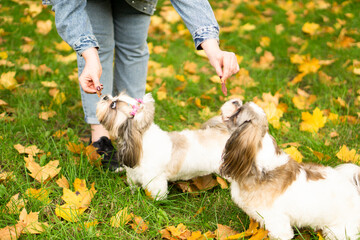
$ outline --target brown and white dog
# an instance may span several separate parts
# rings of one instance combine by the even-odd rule
[[[315,229],[321,229],[327,239],[358,239],[360,228],[360,167],[353,164],[343,164],[334,168],[308,163],[299,163],[295,161],[278,147],[275,140],[268,132],[268,122],[264,111],[252,101],[241,106],[235,114],[229,119],[228,125],[233,133],[226,144],[223,155],[223,161],[219,172],[231,182],[231,193],[233,201],[252,218],[261,223],[269,232],[270,238],[279,239],[292,239],[294,235],[292,226],[302,227],[309,226]]]
[[[150,94],[146,94],[142,100],[134,99],[123,93],[115,97],[104,96],[97,105],[97,116],[100,122],[109,132],[111,137],[117,140],[118,157],[125,168],[129,185],[133,187],[138,185],[150,192],[152,197],[157,200],[166,198],[168,190],[168,181],[187,180],[199,176],[215,173],[219,173],[219,169],[221,162],[221,156],[226,142],[230,134],[223,120],[232,115],[241,106],[242,101],[238,99],[228,101],[222,107],[222,117],[215,117],[204,124],[203,129],[167,132],[162,130],[159,126],[154,123],[154,117],[155,111],[154,100]]]

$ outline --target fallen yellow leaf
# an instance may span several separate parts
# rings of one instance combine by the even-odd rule
[[[22,233],[38,234],[44,232],[45,230],[45,228],[49,227],[48,223],[44,222],[39,222],[38,220],[38,216],[39,212],[31,212],[28,214],[25,208],[24,208],[20,214],[18,223],[21,223],[25,225],[25,227],[22,231]]]
[[[51,20],[47,20],[45,21],[39,20],[36,24],[37,27],[36,32],[42,35],[46,35],[51,31],[52,27],[52,22]]]
[[[340,150],[336,155],[339,159],[343,161],[348,162],[358,163],[360,159],[360,155],[358,154],[356,154],[356,150],[355,149],[349,150],[349,148],[345,145],[343,145]]]
[[[126,206],[125,208],[119,211],[116,215],[111,217],[110,220],[110,225],[117,228],[121,226],[123,227],[124,226],[133,218],[133,214],[132,213],[128,213],[128,209]]]
[[[58,168],[59,162],[59,160],[57,160],[49,161],[46,165],[42,167],[37,163],[33,160],[30,160],[26,158],[24,158],[24,159],[26,163],[25,165],[27,169],[31,172],[29,175],[39,182],[43,183],[53,178],[60,172],[61,168],[62,167]]]
[[[15,76],[16,72],[12,71],[4,73],[2,73],[0,79],[0,89],[6,88],[4,89],[12,90],[16,88],[18,84],[15,78]]]
[[[284,148],[284,152],[288,154],[296,161],[300,163],[302,162],[303,156],[298,150],[298,149],[293,146],[290,147],[285,149]]]
[[[317,108],[313,111],[313,115],[308,112],[302,112],[302,118],[303,122],[300,123],[300,130],[303,131],[314,132],[318,132],[319,129],[325,126],[326,120],[327,122],[327,117],[323,116],[323,115],[322,111],[318,108]]]
[[[21,198],[19,198],[19,193],[11,197],[9,202],[6,205],[7,209],[7,213],[12,214],[18,214],[20,211],[20,209],[24,208],[27,201]]]

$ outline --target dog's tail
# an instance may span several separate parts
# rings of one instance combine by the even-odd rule
[[[345,164],[342,164],[335,167],[335,171],[336,170],[342,175],[346,177],[351,183],[355,185],[359,192],[360,195],[360,167],[354,164],[348,163]]]

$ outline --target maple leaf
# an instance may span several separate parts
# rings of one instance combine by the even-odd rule
[[[261,106],[266,114],[268,121],[274,128],[279,129],[280,127],[280,119],[283,115],[283,111],[277,107],[274,103],[270,102],[266,102]]]
[[[323,115],[322,111],[318,108],[317,108],[313,111],[313,115],[308,112],[302,112],[302,118],[303,122],[300,123],[300,130],[303,131],[314,132],[318,132],[319,129],[325,126],[326,120],[327,122],[327,117],[323,116]]]
[[[49,180],[53,178],[60,172],[61,168],[62,167],[58,168],[59,162],[59,160],[57,160],[49,161],[46,165],[41,167],[38,163],[37,164],[31,155],[30,159],[25,157],[24,159],[26,163],[25,165],[27,169],[31,172],[29,175],[39,182],[42,183],[46,182]]]
[[[343,161],[348,162],[358,163],[360,159],[360,155],[358,154],[356,154],[356,150],[355,149],[349,150],[349,148],[345,145],[343,145],[340,150],[336,155],[339,159]]]
[[[248,23],[245,24],[240,27],[240,31],[252,31],[256,29],[256,26],[252,24]]]
[[[211,174],[209,175],[207,175],[198,177],[191,179],[192,184],[195,185],[198,190],[202,191],[204,190],[208,190],[214,188],[214,187],[219,185],[219,183],[213,178]]]
[[[298,149],[293,146],[290,147],[286,149],[284,149],[284,152],[288,154],[296,161],[300,163],[302,162],[303,156],[298,150]]]
[[[185,71],[190,74],[195,74],[197,71],[197,64],[193,62],[187,61],[184,64],[184,68],[183,66],[184,71]]]
[[[222,189],[228,189],[228,184],[226,180],[218,176],[217,175],[216,180],[219,184]]]
[[[65,204],[61,205],[57,205],[55,209],[55,214],[60,217],[70,222],[76,222],[79,220],[80,216],[86,209],[84,208],[78,208],[72,205],[68,204]]]
[[[271,52],[267,51],[265,51],[263,56],[261,56],[259,62],[254,62],[252,63],[252,67],[262,69],[269,69],[273,68],[273,64],[272,64],[275,59]]]
[[[69,142],[65,145],[67,145],[67,149],[71,152],[73,153],[80,154],[84,152],[85,148],[84,144],[82,143],[78,144],[71,142]]]
[[[90,204],[92,199],[97,191],[95,190],[94,185],[95,183],[92,184],[90,189],[87,188],[85,180],[83,180],[76,178],[73,185],[74,185],[75,192],[74,192],[67,188],[63,188],[63,196],[61,197],[65,202],[65,204],[56,206],[55,213],[57,216],[61,217],[66,220],[72,222],[77,222],[81,214],[88,208]]]
[[[53,73],[53,70],[50,68],[45,65],[47,64],[44,64],[40,65],[37,69],[37,71],[38,75],[43,76],[47,73]]]
[[[292,101],[297,108],[302,110],[309,109],[310,109],[310,105],[315,102],[317,97],[315,95],[311,95],[300,89],[297,90],[298,94],[293,97],[292,100]]]
[[[92,145],[88,145],[85,149],[85,155],[86,155],[88,159],[90,164],[98,167],[102,165],[101,161],[101,157],[97,152],[96,148]]]
[[[59,62],[66,64],[68,64],[77,60],[77,57],[76,52],[74,52],[70,54],[66,56],[65,56],[58,54],[55,55],[55,59]]]
[[[265,47],[266,47],[270,46],[271,40],[269,37],[265,36],[263,37],[261,37],[260,42],[260,46]]]
[[[131,228],[135,230],[137,234],[147,231],[148,227],[148,222],[145,221],[141,218],[143,217],[138,216],[134,216],[133,220],[132,221],[134,222],[130,224]]]
[[[174,238],[175,237],[182,239],[185,239],[191,235],[190,231],[188,230],[184,224],[181,223],[176,226],[178,227],[170,226],[165,229],[168,230],[171,234]]]
[[[167,94],[166,83],[163,83],[161,87],[158,89],[157,94],[157,99],[159,100],[163,100],[167,98]]]
[[[56,182],[58,186],[62,188],[66,188],[69,189],[69,184],[66,178],[62,175],[61,178],[59,178]]]
[[[4,228],[0,229],[0,232],[1,240],[12,240],[17,239],[20,237],[21,233],[25,226],[24,224],[20,223],[17,224],[13,226],[8,226]]]
[[[40,112],[38,116],[39,116],[39,118],[47,121],[50,117],[51,118],[57,114],[55,111],[49,111],[45,112]]]
[[[18,85],[17,80],[16,82],[15,76],[16,72],[12,71],[4,73],[2,73],[0,79],[0,89],[6,88],[5,89],[11,90],[15,89]]]
[[[180,21],[181,19],[180,15],[177,13],[175,9],[169,6],[165,6],[161,8],[160,15],[164,18],[166,22],[173,24]]]
[[[37,21],[36,25],[37,27],[36,32],[42,35],[46,35],[51,31],[52,27],[52,22],[53,21],[49,20],[44,21],[40,20],[38,21]]]
[[[38,220],[38,216],[39,212],[31,212],[28,214],[25,208],[20,212],[19,219],[18,223],[25,225],[25,226],[22,231],[22,233],[38,234],[43,232],[46,230],[44,229],[49,227],[48,223],[44,222],[40,223]]]
[[[50,191],[44,188],[37,189],[33,188],[28,188],[25,193],[28,197],[36,199],[44,203],[44,204],[48,204],[52,201],[51,200],[49,197]]]
[[[71,50],[72,50],[71,46],[64,41],[59,42],[61,43],[54,42],[55,48],[60,51],[64,51],[67,52]]]
[[[309,59],[311,58],[306,58],[303,63],[301,63],[298,67],[299,72],[306,74],[311,73],[315,73],[319,70],[321,66],[319,60],[315,58]]]
[[[110,225],[117,228],[123,226],[125,226],[134,216],[133,214],[128,212],[128,208],[126,206],[125,208],[119,211],[118,211],[116,215],[111,217],[110,220]]]
[[[0,183],[4,183],[3,182],[5,183],[10,180],[15,179],[16,179],[16,177],[13,173],[12,171],[10,172],[1,172],[0,175]],[[1,140],[1,136],[0,138]]]
[[[259,83],[254,81],[254,79],[250,77],[249,72],[249,71],[244,68],[240,68],[239,72],[236,75],[236,79],[235,77],[232,81],[232,84],[235,85],[246,87],[254,87],[258,85]]]
[[[8,214],[14,214],[19,213],[20,209],[24,208],[26,203],[28,201],[21,198],[19,198],[19,193],[11,197],[9,202],[6,205]]]
[[[24,153],[32,156],[36,156],[39,153],[43,153],[43,150],[38,149],[36,145],[32,145],[28,147],[24,147],[24,146],[20,144],[16,144],[15,146],[14,144],[14,148],[20,153],[18,154],[24,154]]]
[[[245,234],[243,234],[239,235],[239,233],[231,228],[225,225],[219,224],[217,224],[217,228],[215,232],[216,235],[219,240],[231,239],[230,237],[230,236],[234,236],[236,238],[231,238],[233,239],[237,239],[245,237]]]
[[[318,30],[320,28],[319,24],[315,23],[311,23],[307,22],[303,25],[302,30],[303,32],[309,34],[311,36],[315,35],[315,34]]]

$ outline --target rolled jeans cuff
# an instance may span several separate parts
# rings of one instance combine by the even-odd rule
[[[216,26],[206,26],[208,27],[204,27],[200,28],[194,32],[193,37],[195,45],[195,48],[198,50],[202,50],[201,43],[209,39],[217,39],[215,40],[219,41],[219,28]]]
[[[88,35],[86,36],[82,36],[75,42],[73,47],[76,52],[81,56],[82,56],[82,53],[87,49],[93,47],[99,48],[99,45],[97,41],[95,36],[93,35]]]

